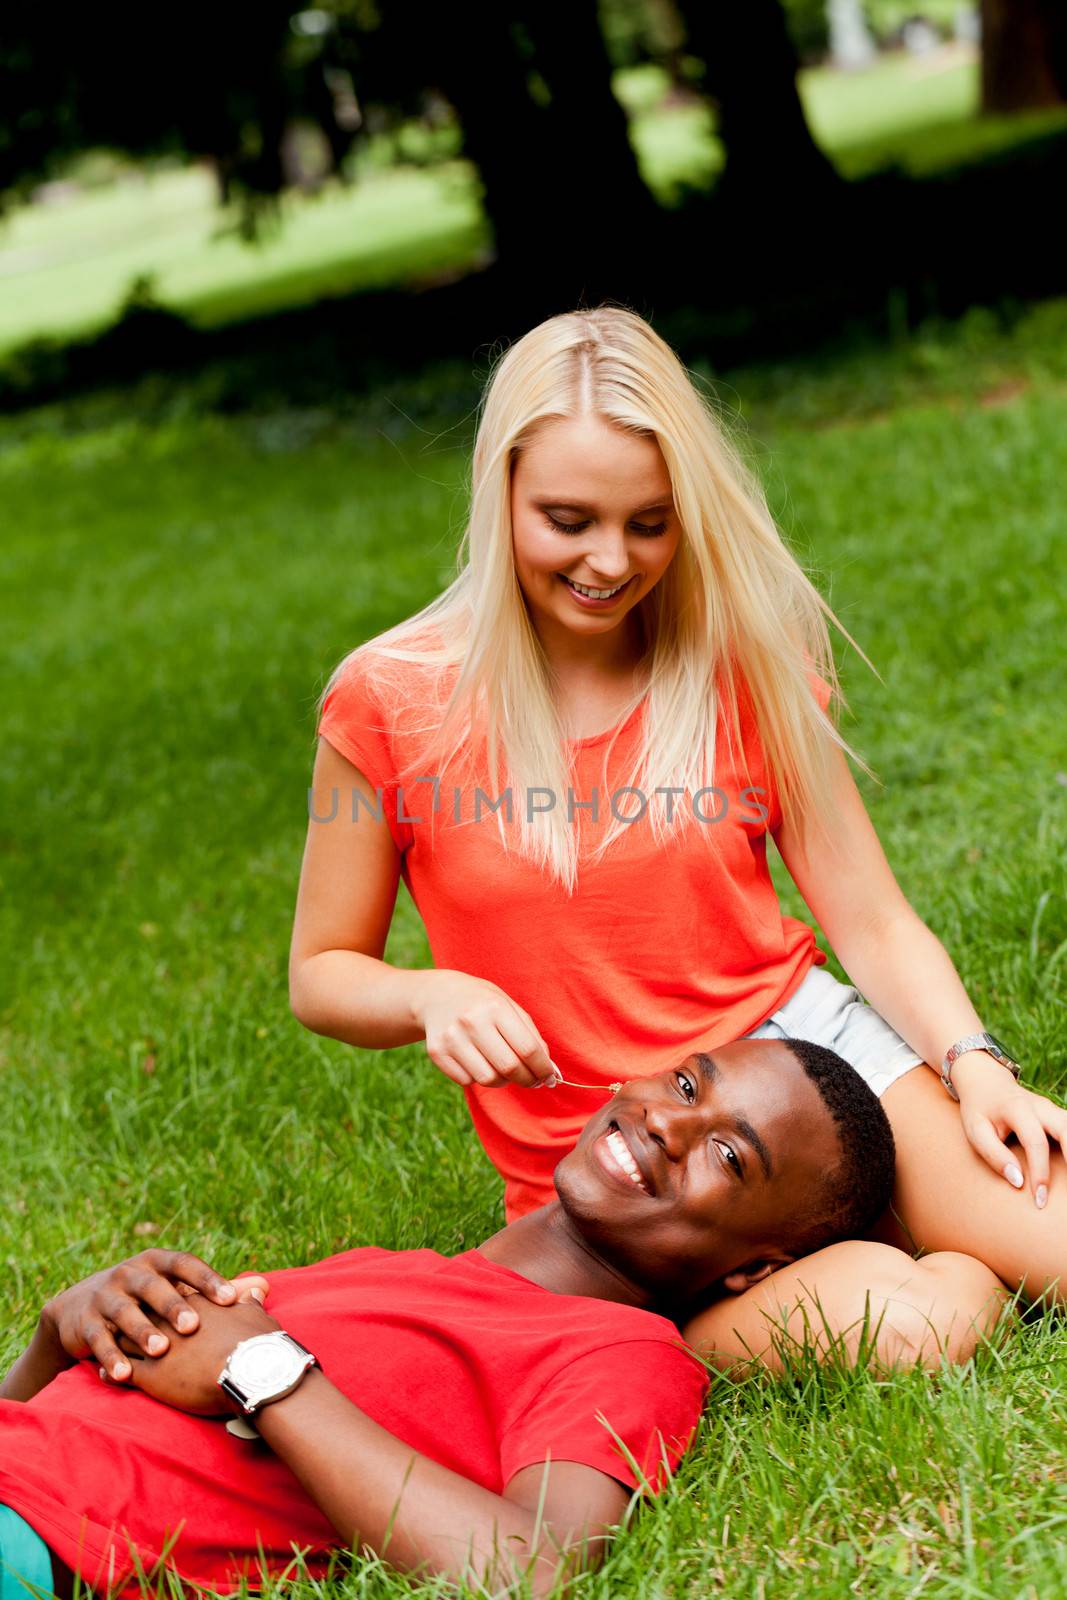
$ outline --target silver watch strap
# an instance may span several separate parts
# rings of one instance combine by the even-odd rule
[[[951,1068],[960,1056],[971,1051],[981,1051],[988,1054],[1009,1070],[1018,1082],[1022,1070],[1000,1042],[986,1031],[967,1036],[955,1042],[946,1053],[942,1062],[940,1075],[941,1081],[953,1100],[958,1102],[959,1096],[951,1079]]]

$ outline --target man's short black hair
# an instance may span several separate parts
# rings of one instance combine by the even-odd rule
[[[789,1235],[789,1247],[804,1256],[830,1243],[859,1236],[876,1221],[888,1205],[892,1194],[895,1165],[895,1145],[890,1124],[878,1098],[857,1071],[832,1049],[804,1039],[786,1039],[782,1041],[798,1059],[826,1105],[836,1125],[841,1154],[837,1165],[826,1174],[822,1196],[806,1213],[797,1217]]]

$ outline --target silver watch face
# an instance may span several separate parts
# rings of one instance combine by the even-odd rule
[[[229,1378],[251,1399],[271,1394],[294,1384],[306,1366],[305,1357],[281,1334],[270,1333],[253,1337],[234,1350],[228,1362]]]

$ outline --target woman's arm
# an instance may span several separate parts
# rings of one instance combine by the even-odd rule
[[[317,1370],[310,1371],[291,1395],[263,1407],[255,1417],[258,1433],[288,1467],[333,1526],[345,1547],[368,1546],[394,1565],[506,1589],[527,1572],[534,1594],[546,1593],[567,1573],[601,1558],[609,1528],[620,1520],[630,1497],[623,1485],[607,1474],[579,1463],[542,1463],[519,1472],[499,1495],[413,1450],[366,1415]],[[162,1401],[201,1416],[224,1412],[229,1405],[216,1380],[237,1342],[280,1326],[261,1307],[246,1303],[222,1311],[197,1300],[203,1329],[196,1340],[177,1343],[159,1360],[134,1360],[133,1385]]]
[[[375,819],[376,794],[365,775],[321,737],[312,783],[312,807],[299,888],[290,955],[290,1003],[295,1016],[312,1031],[364,1048],[391,1048],[424,1039],[432,1062],[457,1084],[531,1086],[554,1074],[547,1048],[528,1013],[493,983],[459,971],[397,968],[382,959],[397,894],[401,858],[386,821]],[[367,802],[352,820],[353,791],[361,793]]]
[[[905,899],[886,858],[843,754],[833,751],[834,791],[839,817],[831,838],[814,824],[785,823],[774,836],[787,868],[854,985],[926,1062],[937,1070],[950,1045],[984,1027],[946,950]],[[978,1050],[960,1056],[951,1070],[968,1138],[979,1154],[1002,1176],[1016,1159],[1003,1140],[1014,1131],[1025,1151],[1032,1190],[1039,1204],[1049,1179],[1048,1135],[1062,1143],[1067,1136],[1067,1114],[1052,1102],[1020,1087],[992,1057]]]

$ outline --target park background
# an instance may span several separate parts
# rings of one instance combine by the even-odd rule
[[[117,5],[107,15],[12,6],[0,57],[0,501],[3,634],[0,1040],[0,1361],[12,1358],[55,1288],[153,1242],[189,1245],[227,1271],[307,1260],[360,1242],[463,1250],[501,1221],[499,1186],[472,1136],[460,1097],[415,1048],[371,1054],[307,1035],[288,1012],[286,959],[314,748],[314,699],[340,655],[433,597],[451,572],[479,387],[496,352],[544,314],[609,298],[633,305],[676,345],[759,470],[785,534],[881,675],[841,647],[848,733],[878,776],[862,786],[904,891],[952,952],[988,1026],[1016,1047],[1030,1082],[1062,1096],[1065,1084],[1064,484],[1067,480],[1067,261],[1055,238],[1067,176],[1067,26],[1056,0],[989,0],[978,13],[945,0],[582,1],[440,7],[347,0],[301,12],[264,0],[205,14]],[[700,1444],[665,1497],[581,1587],[590,1594],[1044,1599],[1067,1591],[1064,1335],[1055,1314],[1030,1311],[1004,1351],[942,1375],[815,1371],[800,1358],[789,1382],[716,1383]],[[351,1595],[439,1592],[360,1560],[336,1581]],[[403,890],[386,958],[411,966],[429,960],[420,924]]]

